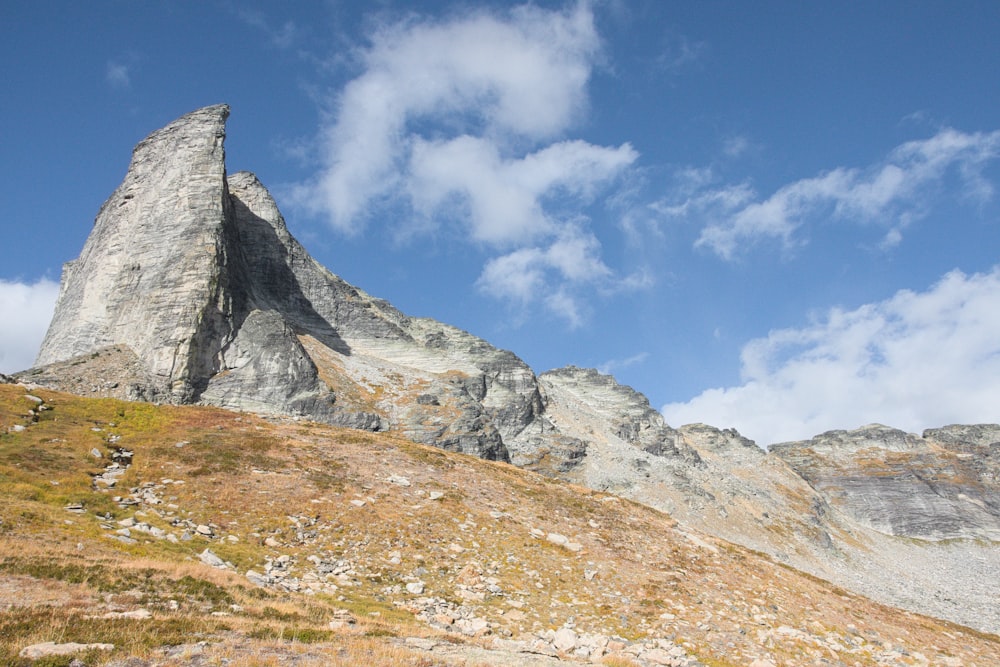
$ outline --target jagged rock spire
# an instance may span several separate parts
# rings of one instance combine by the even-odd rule
[[[226,258],[220,254],[227,211],[226,200],[224,141],[229,106],[217,105],[195,111],[154,132],[136,147],[125,179],[101,208],[92,231],[79,258],[65,265],[55,314],[37,358],[36,366],[57,362],[115,344],[127,345],[144,363],[152,381],[151,395],[170,395],[181,402],[195,397],[198,383],[212,372],[213,360],[209,348],[231,334],[226,319],[229,305],[221,287]]]

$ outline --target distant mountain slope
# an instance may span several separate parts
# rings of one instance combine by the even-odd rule
[[[263,414],[293,416],[395,436],[517,466],[620,495],[665,511],[686,525],[774,556],[783,562],[881,600],[990,631],[1000,631],[1000,578],[1000,507],[997,478],[997,426],[945,427],[919,438],[883,427],[825,434],[809,442],[783,444],[766,453],[734,431],[698,424],[672,429],[641,394],[596,371],[570,367],[536,375],[520,358],[471,334],[431,319],[410,317],[322,268],[290,234],[273,198],[251,172],[227,175],[223,148],[228,106],[216,105],[193,112],[155,132],[137,146],[124,180],[102,207],[79,258],[66,264],[57,308],[34,369],[19,375],[25,380],[80,394],[179,404],[199,403]]]

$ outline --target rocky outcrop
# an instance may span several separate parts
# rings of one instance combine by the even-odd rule
[[[215,371],[211,352],[232,336],[232,304],[225,291],[227,258],[222,242],[226,213],[225,173],[223,143],[228,107],[220,105],[199,110],[150,135],[136,147],[125,180],[104,204],[79,258],[65,265],[55,315],[40,350],[36,366],[61,361],[116,344],[125,344],[142,360],[155,380],[149,395],[182,402],[196,399],[205,379]]]
[[[927,540],[974,539],[1000,540],[1000,427],[994,425],[956,426],[927,430],[922,437],[879,425],[871,425],[850,431],[830,431],[807,441],[775,445],[770,450],[785,461],[831,503],[844,511],[856,521],[873,529],[891,535]]]
[[[693,463],[697,463],[697,455],[689,448],[684,448],[678,433],[668,426],[660,413],[652,409],[647,398],[630,387],[618,383],[612,376],[601,373],[593,369],[583,369],[572,366],[543,373],[540,377],[542,385],[548,394],[564,402],[576,401],[602,424],[602,428],[618,439],[651,454],[670,457],[683,456]]]
[[[290,234],[273,198],[254,175],[243,171],[227,177],[223,144],[229,107],[222,104],[192,112],[151,135],[136,147],[126,178],[101,209],[80,258],[66,264],[55,314],[31,375],[33,381],[126,398],[179,403],[200,402],[262,413],[305,415],[321,421],[374,430],[395,429],[414,440],[491,459],[508,460],[506,441],[513,441],[542,417],[541,395],[535,374],[517,357],[467,333],[431,320],[409,318],[386,302],[367,295],[319,265]],[[98,379],[104,368],[127,370],[127,381]]]

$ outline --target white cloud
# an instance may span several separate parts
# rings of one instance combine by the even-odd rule
[[[512,302],[523,308],[539,302],[574,328],[583,324],[585,307],[581,289],[588,285],[606,286],[616,282],[613,273],[600,258],[600,245],[595,236],[567,226],[548,247],[522,248],[488,261],[477,282],[478,287],[488,295]],[[621,287],[627,287],[622,280]]]
[[[803,439],[834,428],[854,428],[874,421],[914,432],[951,423],[999,422],[1000,412],[1000,266],[989,273],[966,275],[956,269],[925,292],[900,291],[886,301],[865,305],[851,311],[831,309],[825,317],[801,328],[772,331],[767,337],[751,341],[742,348],[742,385],[708,390],[688,402],[664,405],[663,413],[670,424],[702,422],[721,427],[733,427],[763,445],[794,439]]]
[[[538,303],[575,324],[583,317],[578,286],[612,274],[600,259],[600,243],[584,228],[588,222],[581,211],[639,157],[631,145],[599,146],[564,136],[587,111],[587,83],[602,49],[589,4],[581,1],[559,12],[526,5],[503,12],[474,11],[440,21],[416,19],[379,27],[357,57],[364,71],[343,88],[319,143],[323,167],[315,178],[292,189],[292,204],[326,218],[340,233],[360,234],[367,225],[391,219],[397,237],[429,233],[458,234],[461,239],[489,252],[504,253],[488,260],[477,283],[484,293],[525,306]],[[393,215],[373,215],[392,206]]]
[[[737,158],[745,154],[751,147],[750,141],[745,136],[733,136],[725,139],[722,144],[723,154],[730,158]]]
[[[131,81],[129,65],[114,61],[108,61],[106,68],[105,77],[108,84],[115,88],[129,88]]]
[[[9,373],[27,369],[32,365],[52,316],[59,288],[59,284],[44,278],[32,284],[0,280],[0,372]]]
[[[499,153],[514,144],[552,139],[583,114],[586,104],[586,85],[600,45],[589,7],[581,4],[565,12],[552,12],[529,6],[516,8],[506,16],[478,13],[443,22],[413,22],[384,26],[373,35],[371,47],[361,54],[364,72],[347,85],[338,100],[334,121],[325,131],[326,165],[318,180],[304,189],[315,209],[328,214],[334,225],[346,231],[358,225],[372,199],[385,196],[406,177],[412,144],[421,137],[418,127],[421,122],[435,122],[435,131],[457,136],[473,133],[490,142]]]
[[[617,370],[626,368],[643,363],[649,358],[649,352],[642,352],[623,359],[611,359],[597,366],[597,370],[604,374],[612,374]]]
[[[545,194],[561,191],[583,200],[591,198],[597,185],[611,178],[634,161],[638,155],[627,144],[617,148],[600,147],[581,141],[558,142],[520,158],[505,159],[500,156],[497,145],[489,140],[464,135],[446,142],[431,142],[416,140],[412,156],[408,190],[417,210],[428,217],[440,212],[444,205],[453,204],[456,194],[470,224],[472,239],[496,244],[529,241],[538,236],[553,232],[559,226],[545,214],[542,198]]]
[[[675,73],[702,59],[709,48],[706,43],[694,41],[682,35],[670,35],[661,53],[656,57],[656,65],[665,72]]]
[[[980,201],[988,200],[993,194],[993,186],[982,174],[987,164],[1000,157],[1000,130],[989,133],[965,133],[947,127],[928,139],[908,142],[897,147],[882,162],[865,168],[837,168],[818,176],[799,180],[782,187],[762,201],[747,183],[714,188],[706,186],[695,192],[679,191],[670,199],[659,202],[657,208],[664,215],[701,220],[705,225],[695,246],[708,248],[724,259],[732,259],[744,247],[765,238],[778,239],[786,249],[799,243],[795,235],[801,226],[820,216],[863,223],[878,223],[892,229],[885,238],[883,248],[897,244],[902,240],[902,230],[921,215],[921,208],[927,206],[929,196],[951,170],[955,170],[962,182],[965,196]]]

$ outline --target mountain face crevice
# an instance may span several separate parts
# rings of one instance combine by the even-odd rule
[[[826,433],[807,441],[775,445],[767,453],[735,431],[696,423],[673,429],[642,394],[595,370],[567,367],[536,375],[520,358],[469,333],[428,318],[410,317],[340,278],[316,262],[290,233],[273,197],[251,172],[226,173],[224,146],[227,105],[197,110],[152,133],[135,148],[125,179],[102,206],[79,258],[65,264],[56,310],[34,367],[19,378],[76,393],[169,403],[201,403],[271,415],[295,416],[358,429],[391,431],[416,442],[515,465],[651,505],[685,525],[769,554],[775,559],[880,600],[995,632],[1000,630],[1000,583],[993,574],[1000,565],[1000,425],[947,426],[918,436],[879,425]]]

